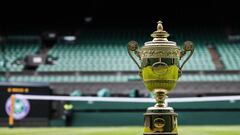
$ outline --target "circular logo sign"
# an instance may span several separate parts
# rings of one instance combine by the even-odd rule
[[[20,120],[26,117],[30,110],[30,104],[28,100],[24,98],[20,97],[17,97],[16,95],[14,106],[14,119],[16,120]],[[5,108],[7,114],[10,115],[11,109],[11,98],[9,97],[6,103]]]
[[[164,127],[165,123],[165,120],[161,118],[156,118],[154,121],[154,125],[156,128],[160,128]]]

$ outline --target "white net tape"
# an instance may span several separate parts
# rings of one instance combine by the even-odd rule
[[[77,97],[65,96],[55,96],[37,95],[30,95],[16,94],[16,97],[19,97],[24,98],[30,100],[47,100],[66,101],[78,101],[97,102],[126,102],[145,103],[153,103],[156,101],[152,98],[138,98],[112,97],[93,97],[81,96]],[[166,99],[166,103],[187,102],[199,102],[218,101],[228,101],[233,102],[237,100],[240,100],[240,96],[216,96],[212,97],[192,97],[176,98],[172,98]]]

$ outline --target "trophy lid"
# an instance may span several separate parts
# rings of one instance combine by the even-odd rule
[[[170,36],[169,33],[164,30],[163,31],[163,26],[161,21],[158,21],[157,30],[152,33],[151,36],[152,38],[153,36],[153,40],[151,41],[145,42],[145,44],[143,45],[148,46],[155,45],[153,46],[159,45],[176,46],[176,42],[170,41],[169,42],[167,38]]]

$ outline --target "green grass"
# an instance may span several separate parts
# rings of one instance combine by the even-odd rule
[[[0,128],[0,135],[142,135],[143,128],[141,127],[92,127],[94,128],[88,127],[77,127],[73,128],[15,128],[11,129],[7,128]],[[240,133],[240,125],[238,126],[180,126],[179,129],[179,135],[239,135]]]

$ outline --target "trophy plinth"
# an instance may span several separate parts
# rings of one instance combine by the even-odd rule
[[[137,65],[139,69],[139,74],[143,81],[146,87],[154,96],[156,103],[154,107],[149,107],[144,115],[144,135],[178,135],[177,128],[177,115],[172,108],[167,106],[165,102],[168,92],[172,91],[175,87],[178,79],[182,74],[182,69],[184,65],[189,59],[192,55],[194,51],[194,47],[192,41],[186,41],[184,44],[184,49],[182,52],[180,49],[176,44],[176,43],[172,41],[168,41],[169,34],[163,30],[162,21],[158,21],[157,30],[151,34],[154,40],[145,43],[143,47],[139,49],[137,41],[130,41],[128,44],[128,52],[130,56]],[[189,56],[186,58],[181,66],[178,64],[181,59],[188,51],[190,52]],[[140,65],[133,55],[139,58],[141,64]]]
[[[176,135],[178,134],[177,129],[177,113],[174,112],[173,108],[169,107],[157,107],[153,106],[155,107],[149,107],[144,115],[144,135]]]

